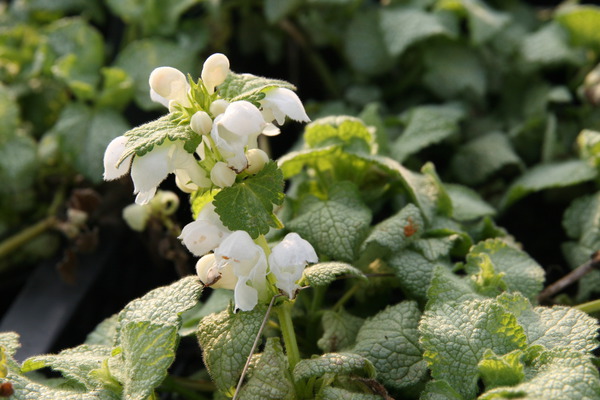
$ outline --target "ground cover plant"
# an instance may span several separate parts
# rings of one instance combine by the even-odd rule
[[[24,222],[42,221],[8,238],[0,248],[13,255],[4,264],[13,266],[31,240],[57,228],[73,242],[88,229],[84,207],[72,207],[60,217],[65,195],[84,183],[100,192],[131,181],[135,202],[122,209],[123,218],[134,232],[160,228],[188,255],[177,265],[181,278],[152,290],[100,323],[79,346],[17,362],[18,333],[0,333],[0,396],[22,399],[438,399],[600,399],[597,347],[599,235],[598,166],[600,131],[598,112],[600,7],[572,3],[551,9],[519,2],[447,1],[392,1],[388,2],[269,0],[262,2],[145,2],[66,2],[61,6],[34,1],[16,1],[3,16],[1,43],[3,124],[0,171],[7,184],[2,198],[3,232],[19,231]],[[287,80],[242,72],[245,59],[281,66],[287,45],[298,59]],[[127,24],[120,49],[107,49],[97,28],[115,15]],[[179,375],[173,369],[191,341],[201,350]],[[158,111],[131,124],[124,117],[131,108]],[[293,146],[274,148],[295,130],[301,131]],[[54,200],[48,183],[62,182]],[[228,46],[237,57],[226,57]]]

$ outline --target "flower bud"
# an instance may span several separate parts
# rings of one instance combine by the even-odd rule
[[[227,101],[223,99],[218,99],[211,103],[210,107],[210,111],[213,116],[215,117],[225,112],[230,103]]]
[[[191,117],[190,126],[193,131],[200,135],[205,135],[211,132],[212,125],[213,121],[208,114],[204,111],[198,111]]]
[[[123,218],[129,227],[133,230],[140,232],[144,230],[148,221],[150,217],[150,208],[144,205],[134,204],[129,205],[123,209],[122,214]]]
[[[209,286],[216,289],[219,288],[232,290],[234,289],[238,279],[234,274],[231,266],[226,264],[223,268],[219,268],[216,262],[215,255],[211,253],[204,256],[199,259],[196,265],[196,272],[200,280],[205,286]]]
[[[167,216],[172,214],[177,211],[180,202],[178,196],[174,193],[170,191],[165,191],[159,190],[149,204],[151,208],[153,213],[159,214]]]
[[[180,71],[171,67],[160,67],[153,70],[149,78],[149,85],[154,92],[165,99],[176,100],[180,98],[182,93],[186,95],[188,86],[187,80],[184,74]]]
[[[215,53],[205,60],[202,71],[201,78],[209,94],[213,94],[215,87],[223,83],[228,75],[230,66],[228,58],[224,55],[220,53]]]
[[[211,171],[211,179],[214,184],[222,188],[232,186],[235,181],[237,174],[233,170],[228,167],[226,163],[222,162],[217,162]]]
[[[67,218],[70,223],[79,227],[84,226],[87,221],[88,217],[88,213],[84,211],[72,208],[68,208],[67,211]]]
[[[269,161],[269,157],[264,151],[257,148],[253,148],[255,149],[250,149],[246,152],[246,156],[248,160],[247,172],[251,174],[255,174],[262,170],[265,164]]]

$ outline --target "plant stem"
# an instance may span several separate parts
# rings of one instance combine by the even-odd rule
[[[333,311],[339,311],[344,305],[359,289],[361,285],[358,283],[356,283],[340,298],[332,308]]]
[[[300,356],[291,316],[291,310],[293,303],[285,301],[276,309],[284,341],[289,364],[290,370],[293,370],[295,366],[300,360]]]
[[[0,243],[0,258],[3,258],[15,251],[28,242],[54,226],[56,222],[56,218],[54,216],[50,216],[26,228],[14,235],[6,239]]]
[[[581,304],[574,306],[574,308],[587,313],[589,314],[596,313],[600,312],[600,299],[596,300]]]
[[[593,254],[589,260],[565,276],[549,286],[540,293],[538,297],[538,302],[543,302],[549,298],[580,279],[585,275],[595,269],[600,268],[600,251],[598,251]]]

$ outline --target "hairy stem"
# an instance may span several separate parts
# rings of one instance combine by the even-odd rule
[[[277,309],[277,313],[284,341],[290,369],[291,371],[300,360],[300,355],[297,342],[291,315],[291,310],[293,303],[285,301]]]
[[[6,239],[0,243],[0,258],[4,258],[41,234],[55,226],[57,221],[54,216],[50,216],[26,228],[14,235]]]
[[[574,308],[587,313],[589,314],[596,313],[600,312],[600,299],[592,301],[589,302],[574,306]]]

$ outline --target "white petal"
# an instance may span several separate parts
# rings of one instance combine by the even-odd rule
[[[274,263],[281,266],[298,265],[305,265],[308,263],[314,263],[318,261],[318,257],[314,249],[310,243],[300,237],[297,233],[291,232],[286,235],[282,241],[273,248],[270,256],[269,257],[269,264]]]
[[[119,136],[110,142],[105,151],[103,162],[104,164],[104,180],[113,180],[121,177],[128,173],[131,165],[132,156],[127,157],[118,167],[117,164],[124,152],[125,152],[126,144],[128,140],[125,136]]]
[[[149,203],[155,195],[157,189],[158,188],[154,187],[150,189],[145,191],[140,191],[137,195],[135,199],[135,203],[140,205],[144,205]]]
[[[224,82],[229,72],[230,64],[228,58],[224,55],[220,53],[215,53],[206,59],[203,65],[201,76],[201,78],[209,94],[214,94],[214,88]]]
[[[214,166],[211,171],[210,176],[212,182],[217,186],[223,188],[232,186],[236,179],[237,175],[233,170],[228,167],[226,163],[218,161]]]
[[[264,252],[260,246],[256,245],[250,236],[246,231],[235,231],[227,237],[215,251],[215,254],[225,259],[230,259],[239,261],[254,260],[258,259],[258,252]]]
[[[286,88],[275,88],[267,91],[263,100],[261,100],[261,104],[263,107],[271,109],[279,124],[284,123],[284,118],[282,118],[282,114],[284,114],[296,121],[303,122],[309,122],[310,120],[306,113],[303,105],[298,96],[292,91]]]
[[[185,76],[181,71],[171,67],[160,67],[153,70],[149,78],[149,84],[151,88],[155,93],[164,98],[170,100],[179,100],[187,95],[187,90],[189,89],[189,85]]]
[[[129,227],[133,230],[141,232],[145,229],[148,220],[150,216],[150,210],[148,206],[144,206],[137,204],[130,204],[124,208],[122,212],[122,216],[125,221]]]
[[[265,127],[261,133],[267,136],[276,136],[280,134],[280,129],[273,124],[271,123],[267,123],[265,126]]]
[[[135,157],[131,169],[131,176],[134,183],[134,193],[141,193],[136,199],[136,203],[141,204],[145,204],[151,199],[155,192],[157,187],[167,176],[169,172],[169,144],[165,142],[163,145],[156,147],[145,155]]]
[[[225,112],[230,103],[227,101],[223,99],[218,99],[211,103],[209,110],[211,114],[215,117]]]
[[[247,285],[247,280],[243,279],[239,279],[235,287],[234,296],[235,308],[244,311],[251,311],[255,307],[258,302],[258,291],[254,288]]]
[[[201,256],[218,247],[221,243],[229,234],[224,228],[210,221],[202,219],[197,219],[197,220],[187,224],[183,229],[179,237],[187,248],[195,255]]]
[[[152,89],[150,89],[150,97],[152,101],[159,103],[164,106],[164,107],[169,108],[169,106],[170,100],[165,98],[161,96]]]
[[[264,166],[269,160],[269,156],[262,150],[256,148],[252,149],[249,149],[246,154],[246,157],[248,161],[248,165],[246,171],[251,174],[255,174],[262,170]]]
[[[266,123],[265,122],[260,111],[253,105],[249,102],[245,101],[237,101],[230,104],[222,115],[221,124],[228,130],[240,136],[246,136],[254,134],[259,134],[263,129]]]

